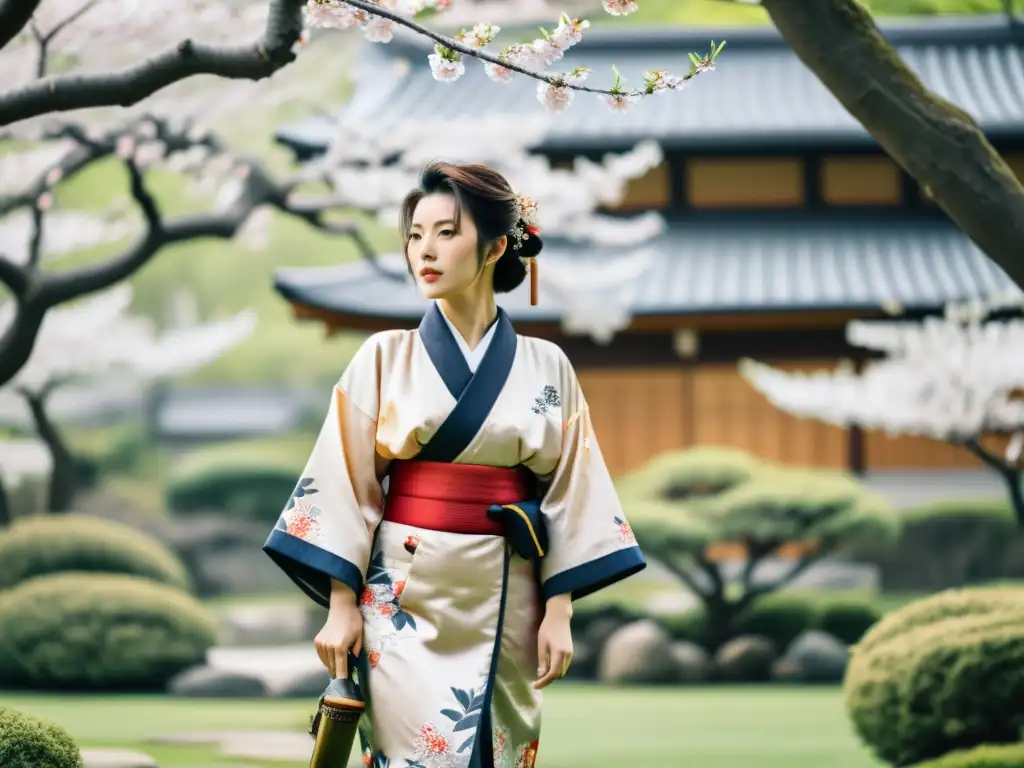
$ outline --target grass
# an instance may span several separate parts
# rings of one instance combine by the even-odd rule
[[[719,0],[639,0],[639,10],[625,19],[593,13],[593,19],[605,25],[618,23],[663,24],[698,27],[761,25],[771,23],[767,13],[762,7]],[[924,15],[1002,13],[1002,0],[861,0],[878,17],[894,17]]]
[[[711,688],[633,689],[565,684],[553,687],[546,697],[540,765],[546,768],[627,768],[638,764],[651,768],[795,768],[871,768],[877,765],[850,732],[838,688]],[[303,701],[244,701],[174,700],[163,697],[0,695],[0,704],[56,723],[68,729],[81,745],[141,749],[156,758],[162,768],[215,768],[244,765],[252,767],[305,768],[305,763],[255,763],[251,760],[232,762],[206,747],[159,747],[145,743],[154,736],[208,730],[300,730],[305,726],[312,703]]]

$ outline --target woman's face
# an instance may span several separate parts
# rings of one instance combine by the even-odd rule
[[[411,271],[422,294],[429,299],[438,299],[469,291],[480,285],[483,278],[487,276],[486,287],[492,288],[491,269],[485,268],[493,265],[504,251],[507,241],[504,237],[498,240],[486,255],[482,269],[477,256],[478,232],[471,216],[463,208],[459,231],[456,231],[454,198],[450,195],[436,193],[424,196],[417,205],[412,218],[406,251]]]

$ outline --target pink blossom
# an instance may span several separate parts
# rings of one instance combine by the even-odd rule
[[[374,43],[387,43],[391,42],[394,36],[395,24],[392,20],[377,16],[373,16],[366,24],[363,29],[364,37],[367,41]]]
[[[560,112],[566,110],[571,103],[574,96],[574,92],[563,85],[556,85],[545,82],[538,83],[537,94],[538,101],[550,112]]]
[[[307,0],[304,12],[306,23],[310,26],[339,29],[343,30],[359,24],[365,23],[369,18],[369,14],[365,11],[351,6],[344,2],[328,3],[317,2],[317,0]]]
[[[614,111],[623,112],[630,108],[636,102],[636,97],[630,95],[619,93],[614,93],[606,96],[606,102],[610,109]]]
[[[506,67],[488,62],[484,62],[484,68],[485,72],[490,79],[496,82],[502,83],[509,82],[513,74],[512,70]]]
[[[634,0],[603,0],[603,8],[609,14],[615,16],[624,16],[632,14],[638,10],[638,3]]]
[[[440,82],[453,82],[460,78],[465,72],[465,67],[460,55],[456,53],[444,55],[436,51],[428,56],[428,59],[434,79]]]

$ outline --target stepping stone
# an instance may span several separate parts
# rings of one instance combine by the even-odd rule
[[[149,756],[139,752],[120,749],[97,749],[82,749],[81,752],[85,768],[159,768],[157,762]]]
[[[226,739],[220,742],[220,751],[224,756],[251,759],[258,759],[263,761],[304,762],[310,759],[313,748],[313,739],[306,733],[249,734],[245,739]]]

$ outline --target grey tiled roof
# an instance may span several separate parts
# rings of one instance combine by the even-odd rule
[[[641,84],[643,70],[662,68],[678,72],[688,70],[687,52],[704,53],[711,39],[728,41],[715,72],[696,78],[684,91],[645,98],[625,113],[612,113],[596,96],[578,93],[572,106],[554,120],[544,145],[552,149],[612,148],[653,137],[667,149],[725,148],[737,144],[804,146],[814,143],[862,143],[874,141],[784,43],[773,28],[722,30],[639,30],[613,26],[589,31],[583,42],[566,56],[563,69],[582,64],[592,68],[595,83],[610,83],[612,64],[633,84]],[[933,18],[882,29],[906,62],[934,91],[972,113],[990,136],[1007,135],[1024,138],[1024,33],[1021,26],[1011,27],[1002,16]],[[364,124],[386,127],[400,120],[490,113],[516,115],[544,113],[536,98],[536,82],[519,76],[501,86],[488,80],[478,62],[467,62],[467,73],[456,83],[434,82],[425,59],[428,50],[421,40],[405,38],[383,46],[368,46],[355,80],[359,85],[345,113]],[[279,131],[279,140],[307,152],[323,146],[332,136],[331,119],[318,116]],[[408,58],[407,74],[396,73],[395,59]]]
[[[961,231],[935,215],[920,220],[780,215],[766,217],[731,214],[727,217],[706,216],[672,228],[650,246],[655,256],[652,267],[634,286],[630,307],[634,316],[728,312],[832,309],[875,310],[893,301],[908,309],[936,309],[947,302],[1014,290],[1011,282]],[[305,306],[365,317],[414,319],[421,316],[427,305],[410,281],[396,282],[380,275],[366,262],[324,268],[283,270],[276,275],[276,288],[286,299]],[[513,318],[557,322],[564,311],[556,297],[542,295],[539,306],[529,307],[525,288],[498,299]],[[549,241],[539,264],[557,260],[585,270],[600,269],[601,259],[618,254]],[[400,256],[388,256],[382,262],[399,273],[405,268]]]

